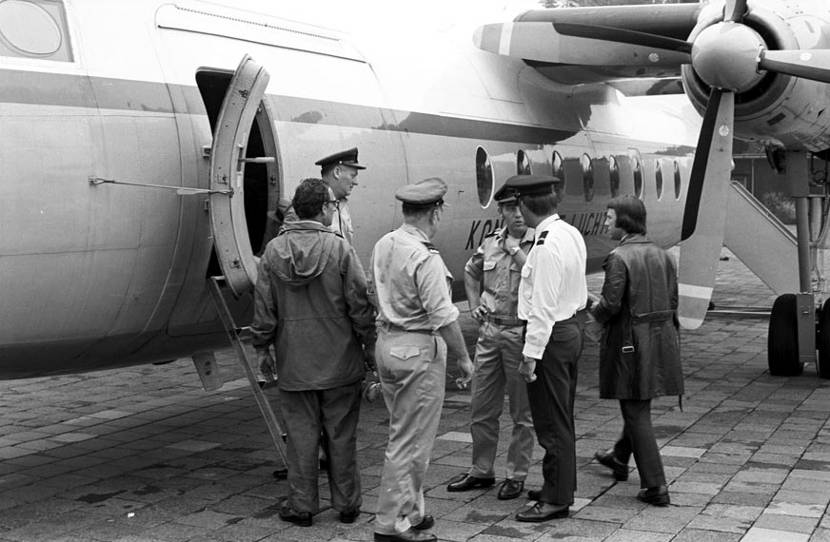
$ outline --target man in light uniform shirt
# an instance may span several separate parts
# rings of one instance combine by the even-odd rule
[[[514,190],[522,213],[529,226],[534,228],[536,241],[523,268],[519,289],[518,316],[527,322],[523,352],[524,358],[519,370],[528,382],[528,393],[537,439],[546,452],[542,464],[544,483],[541,490],[528,492],[536,503],[515,516],[518,521],[535,522],[567,517],[576,486],[576,461],[573,410],[577,380],[577,362],[583,346],[582,322],[576,317],[576,312],[586,307],[587,300],[586,265],[586,245],[578,230],[560,218],[556,211],[559,197],[553,193],[553,185],[560,181],[554,176],[520,175],[509,178],[505,185]]]
[[[447,186],[441,179],[432,178],[399,188],[394,197],[403,202],[404,225],[380,238],[374,247],[370,268],[370,290],[376,290],[378,315],[378,340],[375,353],[384,401],[390,413],[389,434],[377,507],[374,538],[375,542],[433,542],[437,537],[426,531],[434,525],[434,518],[425,512],[423,485],[439,423],[445,389],[447,350],[456,356],[464,379],[469,380],[474,370],[457,320],[458,312],[451,299],[451,275],[430,239],[435,235],[441,218]]]
[[[358,185],[357,177],[360,170],[367,169],[362,165],[358,163],[358,149],[355,147],[320,159],[315,164],[321,166],[321,177],[332,190],[338,202],[338,208],[332,220],[332,229],[343,236],[349,244],[353,246],[354,231],[347,199],[351,194],[353,187]]]
[[[517,498],[522,494],[533,452],[534,434],[526,383],[518,371],[522,359],[523,337],[523,322],[517,317],[518,289],[522,270],[527,254],[534,244],[534,229],[528,228],[518,207],[516,197],[503,186],[494,196],[504,226],[487,237],[465,266],[465,288],[472,315],[480,324],[475,357],[475,375],[473,379],[471,405],[472,467],[452,480],[446,488],[450,493],[492,486],[495,482],[494,467],[499,437],[499,419],[503,410],[505,389],[509,398],[509,410],[513,425],[511,438],[506,457],[506,477],[498,489],[497,498],[503,500]]]

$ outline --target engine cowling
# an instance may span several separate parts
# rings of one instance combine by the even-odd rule
[[[777,142],[790,149],[801,149],[818,152],[830,149],[830,109],[830,85],[818,82],[770,72],[763,72],[745,88],[739,89],[735,96],[735,135],[741,139]],[[797,11],[784,2],[779,5],[750,5],[749,12],[742,21],[753,35],[759,36],[763,47],[769,50],[798,49],[826,49],[830,40],[824,33],[824,28],[830,28],[830,11],[816,3],[810,10],[802,9]],[[712,89],[691,65],[681,67],[684,91],[696,109],[703,115]],[[714,5],[701,10],[697,25],[688,39],[695,44],[699,37],[722,20],[722,12]]]

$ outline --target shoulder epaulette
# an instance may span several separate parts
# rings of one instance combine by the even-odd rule
[[[545,231],[540,232],[538,240],[536,243],[537,247],[539,245],[543,245],[546,237],[547,237],[548,233],[549,233],[548,230],[543,230]]]
[[[431,243],[426,241],[422,241],[423,245],[428,249],[431,254],[440,254],[439,250]]]

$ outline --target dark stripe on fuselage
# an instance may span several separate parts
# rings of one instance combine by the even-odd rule
[[[267,95],[275,105],[278,121],[328,125],[439,136],[521,143],[556,143],[572,136],[577,132],[453,117],[416,112],[402,111],[289,96]],[[120,79],[2,69],[3,82],[0,86],[0,102],[10,103],[150,112],[174,114],[170,93],[183,96],[186,110],[174,112],[199,115],[207,114],[197,86],[183,86]]]

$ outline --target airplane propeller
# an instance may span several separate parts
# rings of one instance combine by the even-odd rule
[[[597,28],[590,25],[553,24],[559,34],[582,38],[610,40],[630,46],[655,48],[654,54],[689,54],[686,62],[711,89],[701,129],[687,194],[681,233],[681,257],[679,283],[681,303],[680,319],[685,328],[698,328],[706,313],[714,284],[717,263],[724,236],[728,184],[732,167],[732,154],[735,94],[749,90],[762,79],[765,71],[830,83],[830,50],[800,50],[770,51],[760,34],[742,22],[747,12],[747,0],[725,0],[723,21],[703,29],[691,42],[606,27]]]

